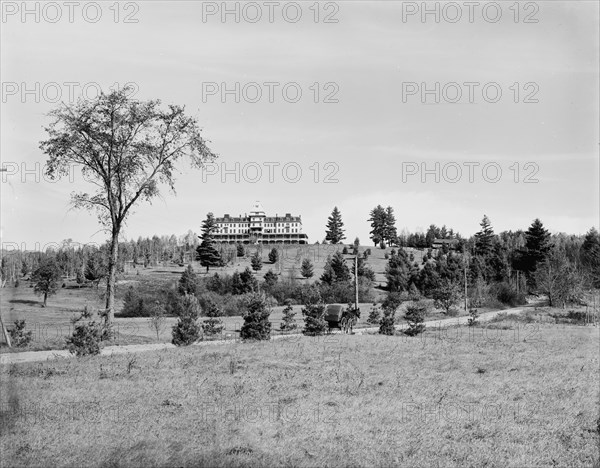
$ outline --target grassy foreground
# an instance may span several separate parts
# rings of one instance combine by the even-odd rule
[[[1,367],[1,466],[96,466],[100,467],[203,466],[453,466],[462,467],[599,466],[599,400],[598,327],[541,324],[535,333],[518,330],[519,324],[510,322],[490,333],[462,328],[460,333],[436,334],[431,330],[421,337],[365,335],[357,336],[298,337],[264,343],[240,343],[162,351],[129,356],[96,357]]]

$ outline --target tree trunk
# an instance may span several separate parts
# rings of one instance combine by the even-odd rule
[[[46,307],[48,293],[46,291],[44,294],[43,307]]]
[[[110,254],[108,266],[107,291],[106,298],[106,321],[108,325],[114,321],[114,302],[117,266],[118,258],[118,238],[119,232],[118,228],[114,228],[112,232]]]

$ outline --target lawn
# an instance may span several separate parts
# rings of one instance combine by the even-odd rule
[[[95,466],[99,467],[206,466],[448,466],[465,467],[598,466],[599,432],[599,398],[598,327],[540,324],[535,334],[515,333],[515,321],[497,320],[492,337],[481,329],[462,328],[448,336],[429,331],[421,337],[366,335],[335,335],[315,338],[295,337],[263,343],[234,343],[124,355],[1,366],[2,435],[1,440],[2,466]]]

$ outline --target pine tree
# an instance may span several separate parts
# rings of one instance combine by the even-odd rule
[[[371,224],[372,229],[370,233],[370,237],[374,244],[376,246],[385,240],[386,214],[385,209],[380,205],[379,205],[373,209],[370,214],[370,218],[368,220]]]
[[[198,300],[195,296],[185,295],[182,299],[182,305],[177,323],[173,326],[172,333],[172,343],[177,346],[189,345],[197,341],[200,336],[200,331],[201,329],[197,321],[200,315],[200,306]]]
[[[236,251],[237,257],[244,257],[245,255],[245,249],[243,244],[242,243],[238,243],[236,247]]]
[[[206,267],[206,272],[208,272],[210,267],[223,266],[223,260],[221,256],[214,246],[214,233],[217,229],[217,225],[213,213],[208,213],[207,218],[203,221],[202,228],[202,235],[199,236],[202,240],[201,244],[197,247],[197,259],[203,267]]]
[[[374,303],[370,311],[369,318],[368,316],[367,322],[374,325],[380,322],[380,310],[379,306],[375,303]]]
[[[262,269],[262,259],[259,252],[258,253],[258,249],[253,256],[251,258],[251,266],[254,271],[258,271]]]
[[[265,284],[267,288],[272,288],[277,283],[278,279],[278,275],[274,273],[270,268],[264,276]]]
[[[269,261],[273,264],[275,264],[279,259],[279,251],[276,249],[278,248],[272,248],[268,255]]]
[[[181,276],[178,283],[178,292],[183,295],[188,294],[194,295],[197,293],[198,285],[198,280],[196,275],[191,264],[184,270]]]
[[[542,263],[548,256],[551,248],[549,232],[545,229],[542,223],[539,219],[535,219],[532,224],[525,233],[525,247],[520,251],[520,255],[517,264],[518,269],[524,271],[527,276],[527,280],[530,287],[535,288],[536,284],[535,278],[535,274],[538,264]]]
[[[408,306],[404,315],[405,320],[408,322],[408,328],[403,332],[409,336],[414,336],[418,334],[423,333],[425,329],[425,324],[424,324],[426,312],[427,309],[425,304],[421,303],[421,301],[418,301]]]
[[[209,299],[206,305],[206,310],[205,315],[208,319],[203,320],[202,328],[205,335],[213,336],[221,333],[224,327],[223,322],[221,318],[223,314],[215,302]]]
[[[304,296],[304,306],[302,309],[302,313],[304,317],[304,323],[303,335],[315,336],[324,334],[327,328],[327,323],[324,319],[325,309],[325,305],[323,302],[318,288],[314,286],[308,290]]]
[[[246,311],[243,315],[244,323],[240,331],[240,337],[244,340],[270,340],[271,324],[269,319],[270,313],[264,293],[255,293],[246,299],[245,307]]]
[[[295,319],[295,313],[291,304],[292,301],[286,300],[285,307],[282,312],[283,316],[280,325],[280,330],[286,332],[295,330],[298,326]]]
[[[397,230],[395,225],[396,221],[393,208],[390,206],[388,206],[385,211],[384,222],[383,236],[383,240],[388,242],[388,244],[397,244]]]
[[[327,284],[331,284],[339,282],[349,281],[351,277],[350,271],[342,254],[338,250],[335,254],[327,259],[324,272],[320,279]]]
[[[410,276],[411,266],[405,251],[401,248],[399,248],[397,253],[389,258],[385,273],[387,281],[387,287],[389,292],[405,291],[408,289]]]
[[[314,274],[314,267],[310,259],[306,258],[302,261],[301,268],[301,275],[305,278],[311,278]]]
[[[326,236],[325,240],[330,242],[333,244],[337,244],[341,242],[345,237],[344,233],[343,224],[340,212],[336,206],[333,210],[331,215],[328,219],[326,232]]]
[[[494,236],[494,232],[491,226],[491,223],[488,217],[485,214],[480,224],[481,228],[479,232],[475,234],[475,255],[482,256],[485,260],[491,255],[493,247]]]

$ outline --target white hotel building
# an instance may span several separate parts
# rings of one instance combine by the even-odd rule
[[[226,213],[223,217],[215,218],[217,229],[214,234],[215,241],[225,243],[259,243],[308,244],[308,236],[302,233],[302,221],[300,216],[292,216],[289,212],[284,216],[267,217],[260,202],[256,202],[248,215],[233,217]]]

